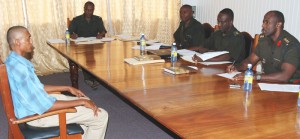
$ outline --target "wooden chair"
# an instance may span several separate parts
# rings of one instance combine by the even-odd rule
[[[242,32],[240,33],[244,36],[245,42],[245,53],[246,51],[244,59],[248,57],[250,54],[252,50],[253,43],[253,39],[251,35],[247,32]]]
[[[259,34],[255,34],[253,44],[251,49],[253,53],[254,52],[257,45],[260,37],[259,38],[260,35]]]
[[[204,23],[201,25],[203,25],[205,32],[205,38],[209,38],[212,32],[214,32],[214,28],[208,23]]]
[[[69,28],[72,21],[72,20],[69,19],[71,18],[67,18],[67,27]]]
[[[41,138],[64,139],[81,139],[81,134],[83,134],[83,131],[79,124],[70,124],[66,125],[66,113],[69,113],[76,112],[76,109],[74,108],[63,109],[49,112],[47,112],[41,115],[37,115],[29,116],[24,118],[18,119],[15,116],[9,84],[6,68],[5,64],[1,64],[0,67],[0,92],[4,109],[7,119],[9,127],[9,130],[8,135],[9,139],[15,139],[34,138],[36,139]],[[26,122],[53,115],[57,115],[58,114],[59,116],[59,126],[55,127],[33,127],[29,125],[26,124]]]
[[[214,31],[219,30],[219,26],[217,25],[214,26]]]

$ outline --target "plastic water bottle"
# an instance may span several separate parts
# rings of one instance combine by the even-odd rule
[[[67,27],[65,33],[65,38],[66,46],[69,46],[70,44],[70,33]]]
[[[171,49],[171,59],[172,67],[175,67],[175,63],[177,62],[177,50],[176,43],[173,43]]]
[[[297,104],[298,102],[298,107],[300,110],[300,90],[298,94],[298,99]]]
[[[146,42],[144,34],[141,34],[140,41],[140,55],[142,56],[146,54],[145,48],[146,46]]]
[[[243,88],[245,92],[251,92],[252,90],[253,77],[252,64],[248,64],[247,66],[247,70],[245,71],[244,80],[244,88]]]

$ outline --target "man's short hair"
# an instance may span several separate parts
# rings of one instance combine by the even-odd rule
[[[233,21],[234,19],[234,14],[232,10],[228,8],[226,8],[222,10],[218,13],[220,13],[228,15],[229,19]]]
[[[182,4],[181,8],[187,8],[192,10],[192,6],[187,4],[183,5]]]
[[[273,12],[277,20],[277,22],[282,22],[282,29],[284,27],[284,23],[285,21],[284,16],[282,12],[275,10],[271,10],[273,11],[269,11],[269,14],[271,12],[272,14]]]
[[[92,6],[95,7],[93,2],[89,1],[87,1],[84,6],[84,7],[88,7],[86,6],[90,5]]]
[[[7,41],[11,49],[13,38],[14,35],[16,30],[23,29],[28,30],[23,26],[12,26],[14,27],[10,27],[7,32]]]

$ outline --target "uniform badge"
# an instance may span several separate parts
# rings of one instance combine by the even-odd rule
[[[280,47],[282,42],[280,39],[277,43],[277,46]]]
[[[263,65],[264,64],[266,63],[266,59],[263,58],[262,61]]]
[[[283,40],[286,44],[287,45],[288,45],[290,41],[286,38],[283,39]]]
[[[260,33],[259,38],[264,38],[265,37],[262,33],[261,35]]]

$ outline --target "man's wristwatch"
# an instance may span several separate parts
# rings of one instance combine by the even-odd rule
[[[259,81],[261,80],[261,74],[257,74],[256,76],[256,80]]]

